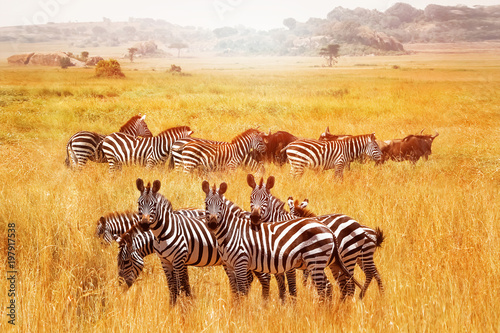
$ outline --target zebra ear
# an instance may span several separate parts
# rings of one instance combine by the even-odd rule
[[[270,176],[267,180],[266,185],[266,189],[269,190],[274,187],[275,180],[274,176]]]
[[[141,120],[145,120],[146,116],[147,115],[143,115],[141,118]],[[140,115],[140,114],[139,113],[139,115]]]
[[[301,209],[302,208],[306,208],[309,202],[307,198],[300,204]]]
[[[142,193],[144,190],[144,183],[142,179],[140,178],[139,177],[136,181],[136,185],[138,190]]]
[[[221,183],[219,190],[219,195],[223,196],[222,195],[227,191],[227,183],[223,182],[224,183]]]
[[[376,139],[375,134],[376,133],[373,133],[372,132],[371,137],[374,141]]]
[[[330,134],[329,127],[328,125],[325,131],[325,133],[326,133]]]
[[[153,190],[152,188],[153,194],[157,193],[160,189],[161,185],[161,182],[159,180],[155,180],[153,183]]]
[[[209,181],[204,180],[202,183],[202,188],[204,192],[204,193],[209,194],[210,190],[210,186],[208,182]]]
[[[291,195],[287,200],[290,210],[292,210],[294,207],[293,197]]]
[[[247,177],[247,182],[249,186],[253,189],[256,187],[256,184],[254,176],[252,174],[248,174]]]

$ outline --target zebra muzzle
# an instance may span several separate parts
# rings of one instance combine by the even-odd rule
[[[137,224],[139,228],[140,228],[142,232],[147,232],[149,229],[149,215],[144,214],[142,217],[142,218]]]
[[[217,216],[215,215],[208,215],[207,218],[207,227],[212,230],[214,230],[216,229],[218,224],[217,221]]]
[[[253,208],[251,212],[250,217],[251,222],[255,225],[259,224],[261,219],[260,208],[261,207],[256,207],[258,208]]]

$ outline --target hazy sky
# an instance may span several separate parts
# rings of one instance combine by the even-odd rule
[[[305,21],[311,17],[325,18],[328,12],[338,6],[352,9],[359,7],[384,11],[398,1],[357,0],[342,1],[324,0],[211,0],[143,0],[137,1],[117,0],[22,0],[10,1],[2,0],[0,4],[0,26],[6,26],[36,24],[44,24],[48,22],[89,22],[102,21],[103,17],[109,18],[113,21],[127,21],[129,17],[163,19],[169,22],[181,25],[188,25],[212,28],[241,25],[258,29],[267,29],[283,27],[282,23],[285,18],[292,17],[299,21]],[[424,9],[426,5],[430,3],[444,5],[500,5],[500,0],[408,0],[403,2],[408,3],[417,8]]]

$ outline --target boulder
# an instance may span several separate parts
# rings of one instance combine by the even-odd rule
[[[85,65],[90,66],[94,66],[100,61],[105,59],[99,56],[95,56],[93,57],[89,57],[86,62]]]
[[[9,64],[20,65],[25,65],[29,63],[30,59],[34,54],[35,53],[30,53],[28,54],[20,54],[11,56],[7,58]]]
[[[381,32],[374,31],[365,26],[364,26],[359,28],[357,36],[360,42],[365,45],[370,46],[374,48],[386,51],[404,51],[404,48],[401,42],[400,42],[393,37]]]

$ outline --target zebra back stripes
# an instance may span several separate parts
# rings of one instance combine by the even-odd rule
[[[278,274],[297,268],[302,269],[308,269],[311,273],[317,290],[321,297],[325,297],[328,282],[324,270],[330,261],[335,248],[335,238],[332,232],[322,224],[310,219],[296,219],[287,221],[262,224],[258,230],[254,230],[250,222],[230,212],[223,196],[227,189],[227,184],[223,182],[218,190],[214,186],[211,190],[208,182],[204,181],[202,187],[206,195],[205,199],[207,226],[217,239],[219,250],[231,276],[236,279],[239,293],[246,294],[246,287],[244,273],[246,269],[267,273]]]
[[[192,140],[182,146],[182,160],[183,168],[185,173],[189,173],[198,167],[202,167],[205,172],[212,171],[234,171],[239,166],[245,163],[249,163],[252,168],[262,168],[263,164],[260,161],[263,157],[266,148],[262,137],[262,133],[255,129],[250,129],[235,137],[230,143],[215,143],[210,141],[200,140]]]
[[[147,138],[137,138],[121,133],[114,133],[107,136],[103,141],[103,151],[109,164],[110,172],[120,168],[123,163],[127,165],[134,164],[143,165],[150,168],[159,163],[166,162],[170,155],[171,151],[171,147],[174,142],[180,138],[188,136],[193,133],[188,126],[181,126],[168,129],[162,132],[158,136]]]
[[[365,135],[353,136],[345,138],[341,140],[323,141],[311,139],[299,139],[294,141],[284,148],[291,166],[291,173],[293,177],[301,176],[304,172],[304,168],[320,168],[324,170],[331,169],[335,169],[335,175],[341,179],[343,176],[343,170],[346,165],[363,154],[366,154],[376,161],[381,160],[381,152],[375,140],[375,134],[367,134]]]
[[[102,149],[102,142],[105,137],[105,135],[87,131],[81,131],[74,134],[69,140],[66,147],[66,157],[65,164],[69,167],[74,166],[80,169],[84,167],[88,160],[100,163],[106,162]],[[145,121],[146,115],[142,116],[140,115],[134,116],[121,127],[119,131],[120,132],[136,137],[136,136],[151,137],[152,135]]]

